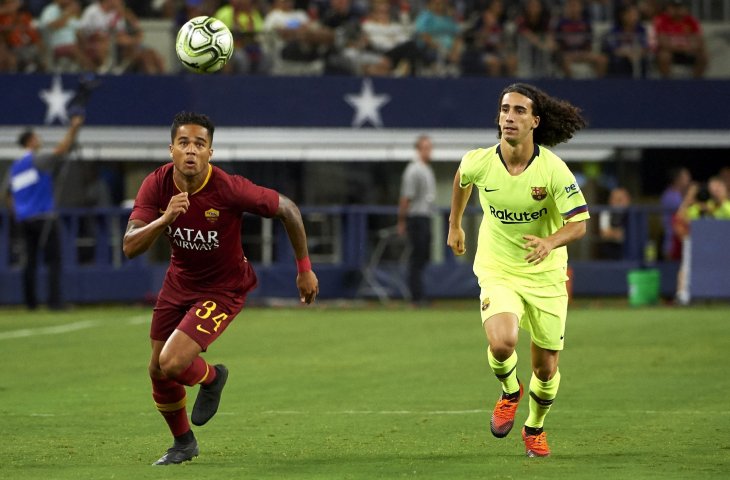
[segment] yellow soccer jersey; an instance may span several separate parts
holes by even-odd
[[[567,222],[586,220],[589,216],[585,199],[573,175],[567,166],[560,158],[544,147],[536,145],[533,157],[524,171],[516,176],[510,175],[502,158],[499,143],[491,148],[468,151],[463,157],[460,166],[460,184],[463,189],[472,184],[478,189],[480,202],[484,212],[480,228],[474,270],[477,276],[509,276],[521,284],[530,285],[550,284],[566,281],[567,250],[565,246],[557,248],[539,265],[529,264],[524,258],[528,252],[523,247],[525,241],[523,235],[529,234],[544,238],[555,232]]]

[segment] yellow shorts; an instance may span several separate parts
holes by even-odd
[[[506,312],[517,314],[520,327],[530,332],[532,341],[540,347],[550,350],[562,350],[564,345],[564,337],[567,313],[568,297],[565,283],[537,287],[520,285],[503,278],[491,278],[479,279],[481,289],[480,298],[481,317],[483,325],[490,316]]]

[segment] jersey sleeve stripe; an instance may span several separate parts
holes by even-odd
[[[582,205],[580,206],[575,208],[571,210],[566,213],[562,214],[562,215],[565,221],[579,214],[588,212],[588,208],[587,205]]]

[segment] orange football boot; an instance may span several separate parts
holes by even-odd
[[[502,438],[508,435],[513,426],[516,412],[519,402],[523,394],[523,385],[519,382],[519,393],[515,399],[515,394],[509,394],[503,393],[495,406],[490,422],[490,428],[493,435],[498,438]]]
[[[528,434],[523,426],[522,435],[525,445],[527,457],[547,457],[551,454],[547,441],[546,434],[541,428],[539,434]]]

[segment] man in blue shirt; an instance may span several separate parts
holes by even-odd
[[[39,252],[43,252],[48,266],[48,306],[52,309],[62,308],[60,281],[61,273],[61,254],[60,235],[53,190],[53,171],[65,160],[67,155],[73,148],[78,132],[84,121],[83,113],[71,117],[69,128],[61,141],[50,154],[40,154],[41,140],[37,133],[30,129],[22,132],[17,141],[26,152],[12,164],[10,171],[10,187],[15,218],[19,225],[25,246],[26,258],[23,281],[25,305],[30,309],[35,309],[39,305],[36,290],[37,264]]]

